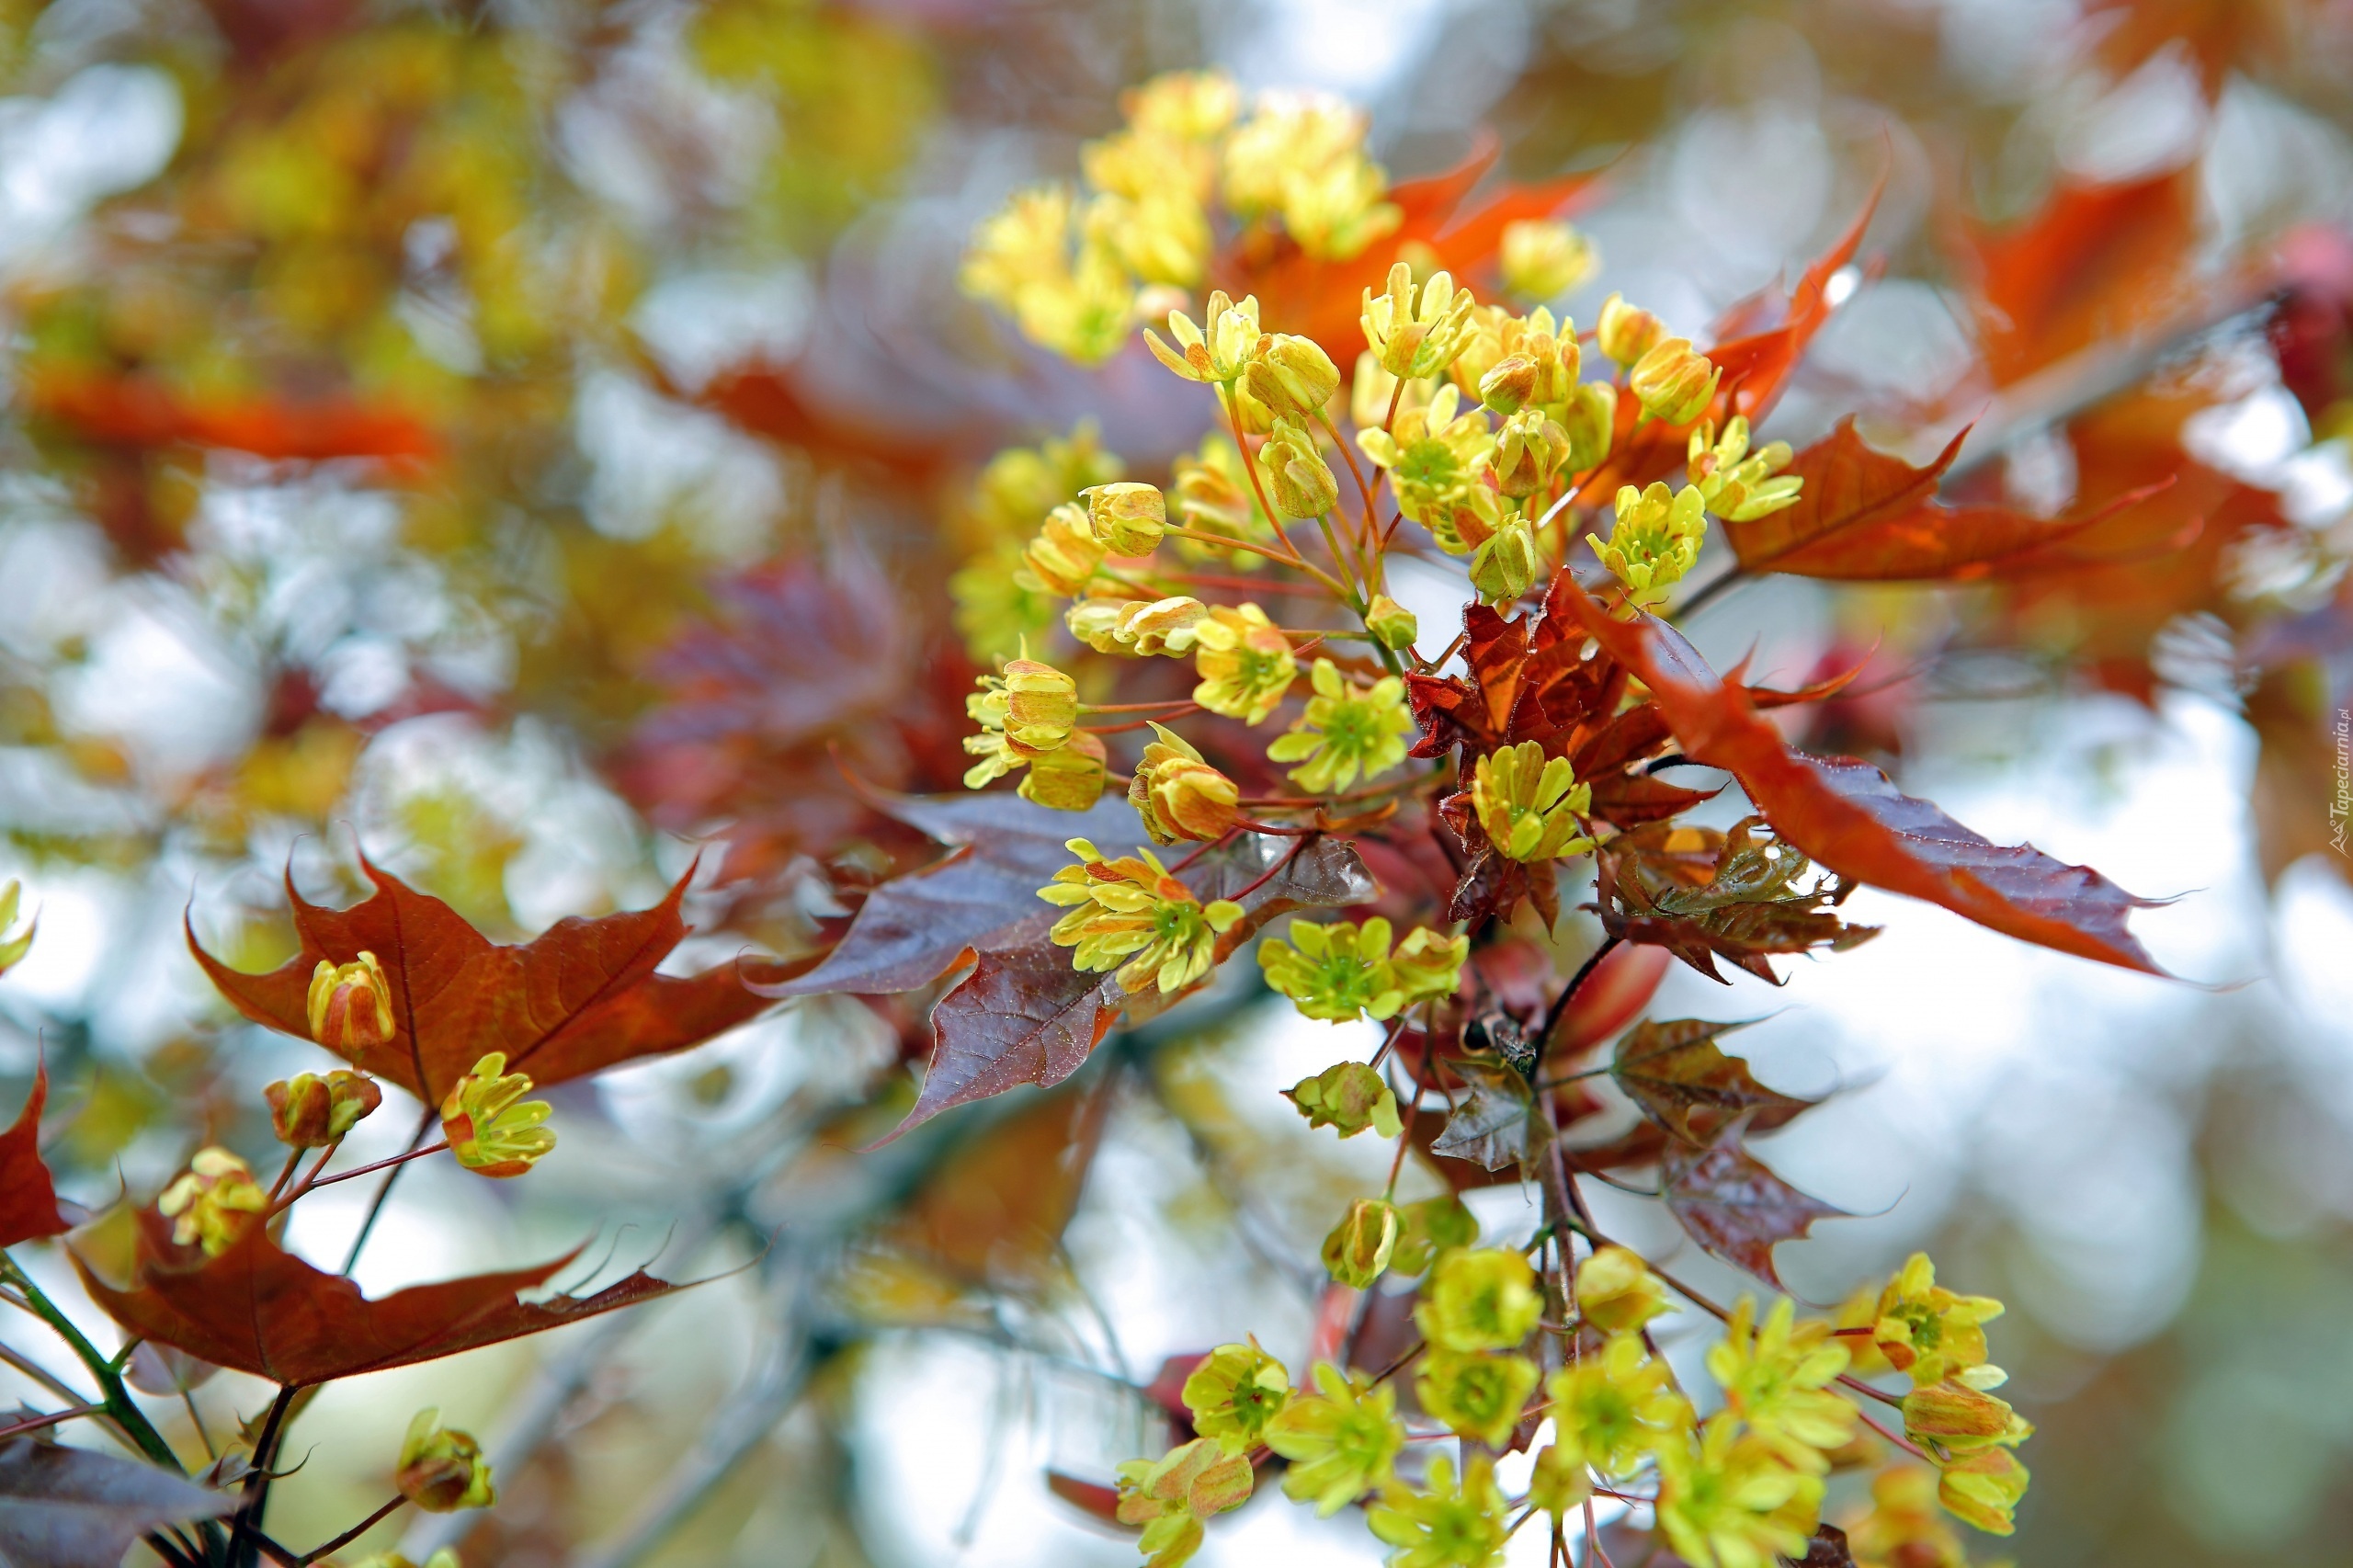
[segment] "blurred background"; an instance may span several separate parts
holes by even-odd
[[[1871,757],[1982,833],[2090,864],[2165,905],[2141,925],[2174,984],[2020,947],[1931,907],[1859,894],[1881,939],[1771,987],[1672,974],[1655,1013],[1763,1020],[1738,1037],[1768,1083],[1835,1099],[1762,1147],[1783,1176],[1856,1213],[1780,1255],[1792,1290],[1821,1304],[1928,1244],[1950,1284],[2010,1301],[1994,1347],[2039,1436],[2012,1559],[2029,1564],[2353,1564],[2353,906],[2346,846],[2353,472],[2353,6],[2341,0],[1108,0],[1092,5],[978,0],[0,1],[0,878],[22,877],[40,937],[0,987],[0,1072],[13,1107],[46,1049],[61,1187],[92,1206],[156,1187],[203,1142],[267,1153],[263,1083],[317,1063],[313,1048],[239,1022],[186,956],[181,923],[246,970],[293,952],[280,878],[337,903],[358,896],[358,848],[510,941],[564,915],[642,906],[695,865],[684,966],[821,946],[867,885],[929,853],[842,782],[953,789],[964,692],[998,625],[949,583],[1035,526],[974,499],[992,452],[1051,436],[1146,479],[1199,439],[1210,409],[1134,348],[1087,372],[1034,349],[955,285],[971,225],[1118,123],[1120,89],[1177,67],[1353,99],[1395,180],[1497,153],[1482,190],[1586,174],[1567,205],[1602,267],[1556,307],[1584,322],[1618,289],[1689,335],[1825,249],[1885,180],[1859,264],[1767,434],[1803,443],[1854,411],[1870,438],[1920,460],[1972,421],[1965,483],[2052,512],[2174,472],[2163,533],[2054,581],[1916,590],[1768,580],[1712,603],[1690,626],[1705,653],[1788,681],[1870,654],[1881,676],[1816,716],[1809,744]],[[1387,1151],[1313,1137],[1275,1093],[1354,1043],[1237,983],[1112,1043],[1063,1092],[1021,1091],[860,1154],[909,1103],[926,998],[801,1001],[701,1048],[555,1091],[563,1145],[529,1181],[489,1185],[428,1164],[400,1186],[358,1277],[369,1292],[567,1249],[718,1281],[637,1312],[331,1389],[302,1423],[271,1527],[290,1541],[328,1537],[379,1501],[400,1426],[426,1403],[489,1442],[506,1495],[494,1514],[388,1524],[362,1545],[493,1564],[1126,1564],[1134,1547],[1054,1494],[1166,1440],[1145,1386],[1167,1358],[1255,1332],[1294,1363],[1309,1334],[1330,1214],[1380,1180]],[[1363,1526],[1262,1500],[1212,1529],[1202,1563],[1375,1562]],[[1739,1287],[1636,1199],[1605,1193],[1610,1227],[1727,1294]],[[295,1249],[338,1255],[366,1206],[354,1183],[296,1210]],[[193,1395],[216,1429],[259,1407],[267,1386],[223,1373]],[[1492,1187],[1472,1199],[1496,1234],[1533,1224],[1532,1198]],[[352,1141],[362,1158],[395,1153],[405,1114],[382,1115]],[[79,1301],[54,1247],[27,1266]],[[176,1399],[155,1416],[194,1453]]]

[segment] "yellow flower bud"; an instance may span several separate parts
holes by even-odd
[[[1364,619],[1368,631],[1384,646],[1393,650],[1403,650],[1412,646],[1417,639],[1418,628],[1415,615],[1386,594],[1376,595],[1365,611]]]
[[[1156,487],[1137,482],[1120,482],[1093,487],[1083,493],[1089,503],[1090,524],[1097,539],[1113,555],[1131,558],[1148,555],[1157,548],[1165,528],[1165,498]]]
[[[308,1019],[314,1041],[347,1056],[390,1041],[395,1029],[388,983],[373,953],[362,950],[354,961],[337,966],[323,959],[314,971],[307,998]]]
[[[336,1069],[322,1076],[303,1074],[267,1085],[263,1094],[271,1114],[274,1133],[280,1142],[295,1148],[324,1148],[342,1140],[358,1121],[370,1114],[381,1104],[381,1089],[366,1074]]]
[[[1260,449],[1256,459],[1267,480],[1276,509],[1293,518],[1312,518],[1328,512],[1336,505],[1338,494],[1336,477],[1306,426],[1288,416],[1277,416],[1271,434]]]
[[[1321,347],[1309,338],[1278,333],[1269,336],[1264,353],[1247,368],[1245,380],[1251,393],[1277,415],[1286,415],[1305,420],[1322,412],[1338,389],[1338,370]]]
[[[1074,733],[1063,747],[1035,758],[1017,789],[1020,797],[1057,811],[1085,812],[1098,801],[1108,778],[1104,744],[1093,735],[1082,731]]]
[[[1434,377],[1446,369],[1464,348],[1472,332],[1472,314],[1476,302],[1467,290],[1457,290],[1449,272],[1438,271],[1417,289],[1410,267],[1400,261],[1391,267],[1384,294],[1376,297],[1368,288],[1362,297],[1361,324],[1368,344],[1383,369],[1400,378]]]
[[[1180,1393],[1200,1437],[1216,1440],[1229,1454],[1244,1454],[1259,1444],[1267,1423],[1288,1403],[1290,1393],[1286,1369],[1254,1343],[1221,1345],[1188,1376]]]
[[[426,1408],[416,1412],[405,1433],[395,1474],[395,1487],[409,1501],[424,1511],[441,1513],[490,1506],[496,1501],[491,1469],[475,1439],[466,1433],[439,1426],[438,1408]]]
[[[1714,398],[1722,371],[1693,349],[1689,340],[1677,337],[1660,340],[1631,369],[1628,384],[1648,415],[1666,424],[1680,425],[1700,417]]]
[[[1574,1291],[1578,1311],[1585,1320],[1609,1335],[1638,1330],[1654,1317],[1674,1310],[1661,1283],[1638,1255],[1624,1247],[1611,1245],[1599,1248],[1577,1267]]]
[[[1524,300],[1548,301],[1579,287],[1599,268],[1598,252],[1591,241],[1569,224],[1556,221],[1519,221],[1506,225],[1500,242],[1500,268],[1506,291]]]
[[[1118,652],[1120,646],[1116,632],[1131,604],[1141,602],[1106,599],[1086,599],[1074,602],[1065,613],[1065,625],[1075,640],[1100,653],[1110,653]]]
[[[1495,449],[1489,460],[1501,494],[1518,500],[1545,489],[1570,456],[1570,444],[1564,428],[1535,408],[1525,408],[1506,418],[1497,434]]]
[[[1478,380],[1477,384],[1482,402],[1490,409],[1506,415],[1516,414],[1535,397],[1540,381],[1540,369],[1534,359],[1527,356],[1512,355],[1500,359]]]
[[[1213,434],[1205,439],[1198,455],[1180,455],[1173,465],[1176,508],[1179,518],[1189,528],[1235,540],[1250,540],[1258,537],[1265,526],[1249,486],[1244,461],[1229,437]],[[1264,559],[1251,552],[1220,551],[1218,547],[1189,540],[1180,540],[1180,549],[1204,556],[1233,555],[1237,564],[1255,570]]]
[[[1047,664],[1018,657],[1006,664],[1002,683],[1007,710],[1003,726],[1007,743],[1016,753],[1032,757],[1059,748],[1068,740],[1076,723],[1079,708],[1074,678]]]
[[[1697,562],[1706,526],[1704,501],[1697,486],[1671,494],[1664,482],[1654,482],[1645,490],[1622,485],[1615,500],[1615,522],[1607,543],[1588,533],[1588,546],[1626,588],[1628,598],[1638,606],[1650,606],[1663,599],[1666,588],[1682,578]]]
[[[1534,1362],[1518,1355],[1495,1355],[1437,1348],[1426,1355],[1416,1374],[1416,1391],[1424,1410],[1461,1436],[1497,1449],[1506,1443],[1541,1374]]]
[[[1075,505],[1066,503],[1055,507],[1048,516],[1038,536],[1023,551],[1024,569],[1032,580],[1025,585],[1041,591],[1074,597],[1083,593],[1107,553],[1097,538],[1089,516]]]
[[[1215,71],[1165,73],[1121,95],[1121,108],[1136,131],[1194,142],[1210,142],[1227,131],[1241,110],[1241,91],[1228,75]]]
[[[1513,1348],[1536,1326],[1543,1307],[1532,1269],[1524,1256],[1507,1248],[1450,1251],[1438,1258],[1414,1314],[1426,1338],[1435,1346],[1460,1351]]]
[[[2033,1429],[2005,1400],[1950,1379],[1940,1383],[1915,1389],[1905,1395],[1902,1405],[1906,1437],[1944,1453],[1969,1453],[1998,1446],[2010,1448],[2032,1435]]]
[[[1652,312],[1626,303],[1621,295],[1613,292],[1604,302],[1597,321],[1597,344],[1605,355],[1621,366],[1631,366],[1644,357],[1665,335],[1664,324]]]
[[[2013,1513],[2028,1488],[2030,1474],[2014,1453],[1997,1448],[1959,1457],[1943,1466],[1938,1488],[1938,1498],[1949,1512],[1980,1530],[1997,1535],[2010,1535],[2015,1529]]]
[[[1384,1140],[1399,1136],[1403,1126],[1396,1096],[1378,1071],[1363,1062],[1341,1062],[1282,1092],[1308,1119],[1311,1130],[1332,1125],[1345,1140],[1369,1129]],[[1344,1013],[1331,1007],[1307,1016],[1354,1017],[1357,1009],[1350,1007]],[[1380,922],[1379,945],[1385,958],[1388,932],[1385,921]],[[1293,926],[1294,933],[1327,929],[1311,926]],[[1394,1016],[1394,1005],[1375,1017]],[[1353,929],[1344,925],[1337,929],[1353,937]]]
[[[1166,325],[1178,347],[1173,349],[1149,328],[1144,334],[1148,347],[1162,363],[1185,379],[1230,386],[1243,375],[1251,360],[1256,357],[1263,335],[1258,324],[1258,304],[1254,296],[1245,298],[1237,305],[1222,290],[1211,293],[1205,308],[1206,331],[1180,311],[1170,311]]]
[[[1541,744],[1529,740],[1479,757],[1471,791],[1474,812],[1497,852],[1512,859],[1529,862],[1580,853],[1593,847],[1593,840],[1583,835],[1578,818],[1590,805],[1590,787],[1576,781],[1567,758],[1545,758]]]
[[[1177,734],[1154,722],[1151,727],[1160,738],[1145,747],[1128,794],[1154,841],[1165,844],[1183,840],[1205,841],[1222,837],[1238,818],[1239,788]]]
[[[173,1240],[181,1246],[198,1244],[209,1257],[225,1252],[242,1234],[253,1217],[267,1210],[267,1196],[254,1180],[249,1167],[241,1158],[224,1148],[211,1146],[201,1149],[191,1158],[189,1169],[165,1189],[156,1201],[159,1213],[174,1220]]]
[[[444,1096],[439,1108],[445,1138],[461,1166],[493,1179],[521,1176],[555,1148],[556,1133],[541,1125],[551,1115],[551,1107],[541,1101],[521,1102],[533,1085],[527,1074],[506,1074],[506,1056],[502,1051],[483,1055],[470,1073],[460,1077]]]
[[[1368,1289],[1387,1268],[1404,1228],[1397,1208],[1383,1199],[1354,1200],[1347,1215],[1327,1235],[1322,1249],[1322,1259],[1331,1278],[1356,1290]]]
[[[1613,443],[1617,397],[1616,389],[1608,382],[1590,382],[1578,384],[1563,409],[1560,421],[1568,441],[1568,453],[1562,466],[1569,473],[1583,473],[1597,466],[1608,457]]]
[[[1210,618],[1210,608],[1200,601],[1187,596],[1174,596],[1153,602],[1134,601],[1127,606],[1115,634],[1120,644],[1131,645],[1141,654],[1179,656],[1192,650],[1199,626]]]
[[[1541,563],[1531,528],[1524,518],[1515,516],[1508,518],[1501,528],[1480,544],[1469,566],[1470,584],[1489,604],[1505,605],[1518,599],[1534,581]]]

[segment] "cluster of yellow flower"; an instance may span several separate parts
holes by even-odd
[[[1850,1394],[1884,1398],[1849,1370],[1910,1370],[1917,1386],[1903,1403],[1906,1436],[1943,1473],[1899,1464],[1878,1476],[1871,1511],[1854,1527],[1859,1562],[1959,1568],[1967,1561],[1931,1501],[1983,1529],[2006,1535],[2027,1475],[2008,1450],[2031,1429],[1981,1387],[2000,1378],[1983,1363],[1983,1325],[2001,1304],[1936,1289],[1928,1259],[1917,1255],[1869,1302],[1872,1322],[1849,1327],[1799,1317],[1785,1299],[1759,1317],[1754,1298],[1741,1298],[1705,1358],[1721,1406],[1705,1419],[1651,1345],[1648,1324],[1673,1308],[1663,1281],[1631,1251],[1605,1244],[1581,1261],[1561,1323],[1547,1323],[1548,1291],[1523,1251],[1452,1245],[1422,1254],[1415,1396],[1424,1417],[1472,1447],[1464,1462],[1431,1458],[1417,1486],[1397,1472],[1410,1434],[1387,1380],[1319,1362],[1305,1388],[1293,1389],[1284,1366],[1254,1342],[1220,1346],[1195,1368],[1181,1390],[1197,1437],[1161,1458],[1121,1467],[1119,1517],[1146,1528],[1142,1545],[1155,1568],[1176,1568],[1200,1545],[1205,1521],[1252,1494],[1252,1457],[1266,1450],[1287,1460],[1283,1491],[1324,1516],[1370,1498],[1369,1528],[1392,1549],[1392,1568],[1490,1568],[1518,1524],[1541,1512],[1558,1521],[1602,1491],[1648,1503],[1666,1544],[1693,1568],[1763,1568],[1807,1554],[1832,1469],[1876,1462],[1880,1450]],[[1525,1495],[1506,1497],[1491,1454],[1549,1418],[1552,1439],[1535,1454]],[[1949,1393],[1923,1403],[1926,1389],[1966,1390],[1986,1405],[1960,1448]]]
[[[1221,217],[1230,230],[1276,229],[1313,257],[1345,260],[1396,228],[1402,214],[1387,199],[1387,175],[1365,153],[1366,117],[1336,99],[1300,95],[1268,94],[1245,113],[1240,89],[1220,73],[1186,73],[1162,76],[1124,96],[1122,130],[1081,148],[1086,193],[1066,183],[1027,188],[980,226],[962,269],[965,290],[1001,307],[1030,339],[1083,363],[1098,363],[1121,348],[1136,323],[1184,302],[1210,269]],[[1523,270],[1560,274],[1574,259],[1531,235],[1519,240]]]

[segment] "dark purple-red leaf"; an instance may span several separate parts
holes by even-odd
[[[137,1538],[160,1527],[221,1517],[234,1508],[235,1497],[201,1487],[156,1467],[97,1452],[22,1438],[0,1445],[0,1563],[11,1568],[118,1568]]]
[[[1774,1267],[1773,1249],[1778,1243],[1803,1238],[1815,1220],[1845,1216],[1845,1211],[1798,1191],[1745,1152],[1735,1133],[1702,1150],[1672,1143],[1664,1155],[1662,1171],[1666,1206],[1687,1231],[1707,1252],[1745,1270],[1780,1290],[1784,1290]]]
[[[17,1119],[0,1137],[0,1248],[64,1233],[70,1226],[59,1209],[51,1176],[38,1150],[39,1125],[47,1093],[46,1067],[39,1063],[30,1094]]]

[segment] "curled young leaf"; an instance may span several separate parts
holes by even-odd
[[[38,1150],[40,1119],[46,1100],[48,1085],[45,1061],[37,1064],[32,1088],[17,1119],[0,1136],[0,1247],[13,1246],[22,1242],[61,1234],[69,1228],[69,1222],[60,1210],[51,1176]]]

